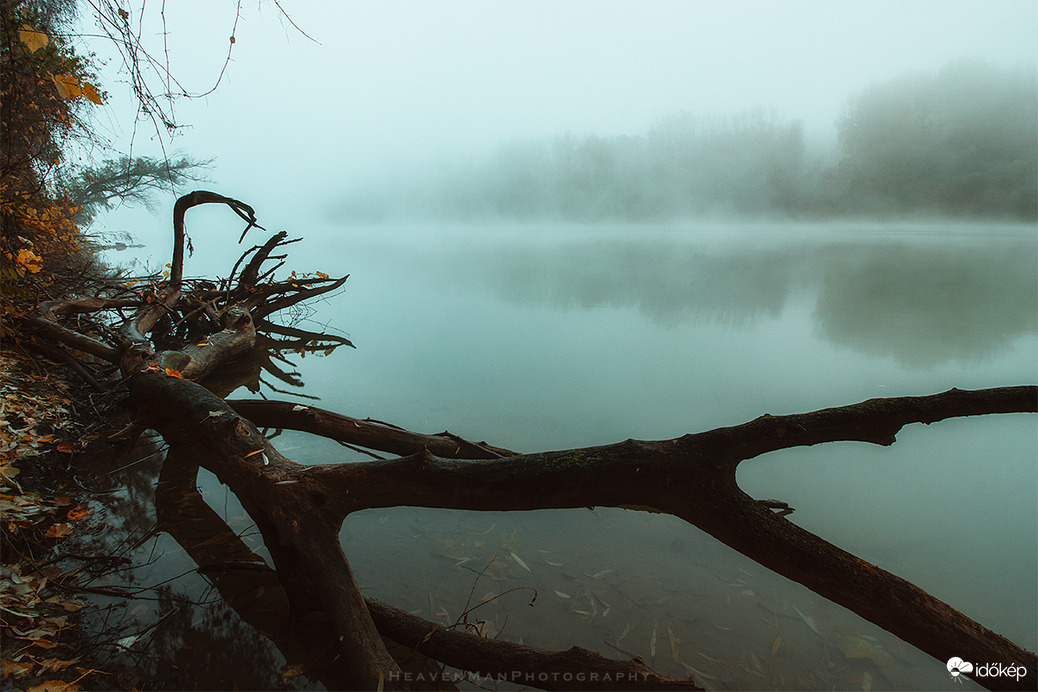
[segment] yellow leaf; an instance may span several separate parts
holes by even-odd
[[[47,34],[33,29],[26,25],[22,25],[19,31],[19,38],[30,50],[33,53],[49,44],[49,38]]]
[[[42,268],[42,257],[27,248],[19,249],[17,257],[15,261],[17,265],[32,273],[38,273]]]
[[[65,99],[72,99],[80,96],[83,92],[78,80],[74,77],[67,75],[54,75],[53,80],[58,90],[60,96]]]
[[[88,83],[83,84],[82,95],[92,102],[98,105],[102,105],[103,103],[101,96],[99,95],[94,86]]]

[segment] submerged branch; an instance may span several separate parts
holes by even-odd
[[[401,610],[393,608],[373,599],[368,599],[368,607],[380,632],[392,639],[451,666],[496,679],[547,690],[703,690],[691,681],[665,678],[649,670],[639,657],[625,662],[606,658],[594,652],[576,646],[564,651],[551,651],[447,629]]]

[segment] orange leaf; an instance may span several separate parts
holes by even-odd
[[[83,96],[92,102],[98,105],[103,105],[103,100],[96,90],[94,86],[88,83],[84,83],[82,90]]]
[[[92,514],[92,510],[88,507],[81,505],[77,505],[76,507],[68,511],[67,516],[69,521],[78,521],[84,519]]]
[[[65,99],[72,99],[82,95],[83,92],[79,82],[75,77],[67,75],[54,75],[53,80],[58,90],[60,96]]]
[[[183,379],[182,374],[178,371],[172,368],[166,368],[164,373],[168,376]]]
[[[70,442],[66,442],[61,444],[56,447],[57,451],[70,454],[74,453],[79,450],[76,445]]]
[[[67,524],[55,524],[48,529],[45,536],[49,538],[59,538],[67,536],[71,533],[71,527]]]

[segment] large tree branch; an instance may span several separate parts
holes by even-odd
[[[40,334],[73,348],[115,364],[119,363],[122,352],[117,348],[93,338],[67,328],[47,319],[34,317],[24,318],[23,322],[26,326]]]
[[[775,514],[739,490],[734,473],[739,462],[770,450],[837,440],[862,440],[888,445],[904,424],[979,414],[1035,411],[1038,406],[1038,388],[1030,386],[974,391],[953,390],[932,396],[871,400],[855,405],[790,416],[766,416],[746,424],[659,442],[629,440],[612,445],[484,460],[445,459],[425,450],[400,459],[309,468],[305,473],[315,492],[326,491],[325,505],[344,515],[361,508],[400,505],[485,510],[519,510],[597,505],[653,509],[677,515],[765,566],[850,609],[942,661],[966,651],[976,659],[1025,665],[1030,677],[1019,682],[1009,678],[985,678],[981,682],[997,690],[1033,687],[1037,658],[911,584],[844,551]]]
[[[929,424],[948,418],[992,414],[1038,412],[1038,390],[1033,386],[1014,386],[972,391],[953,389],[937,395],[871,399],[853,405],[830,408],[808,413],[778,416],[765,415],[742,425],[715,430],[708,434],[731,440],[721,443],[730,448],[729,453],[736,463],[774,450],[837,441],[859,441],[883,445],[893,444],[897,432],[905,425],[913,423]]]
[[[88,297],[77,297],[60,300],[46,301],[39,305],[40,314],[46,319],[55,321],[58,315],[78,313],[96,312],[112,308],[129,307],[136,307],[140,305],[141,299],[136,297],[132,298],[116,298]]]

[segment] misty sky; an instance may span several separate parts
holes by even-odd
[[[814,138],[833,138],[832,124],[848,97],[871,83],[912,71],[934,71],[958,57],[980,57],[1000,65],[1034,65],[1038,59],[1038,4],[1030,0],[749,1],[541,0],[511,1],[279,0],[293,21],[320,44],[308,40],[287,23],[271,0],[244,0],[231,63],[218,90],[205,99],[178,104],[177,119],[185,127],[168,149],[217,160],[209,187],[260,205],[265,200],[318,206],[355,180],[399,170],[401,176],[458,156],[476,158],[507,139],[571,134],[642,135],[661,117],[682,110],[706,114],[730,114],[757,107],[774,109],[781,118],[801,118]],[[234,1],[180,0],[165,4],[171,67],[186,89],[199,92],[211,88],[223,62],[235,16]],[[112,65],[101,74],[110,99],[97,121],[117,149],[127,150],[133,129],[134,103]],[[155,57],[164,57],[157,9],[148,5],[152,23],[144,34]],[[149,124],[137,127],[135,154],[156,154],[155,135]]]

